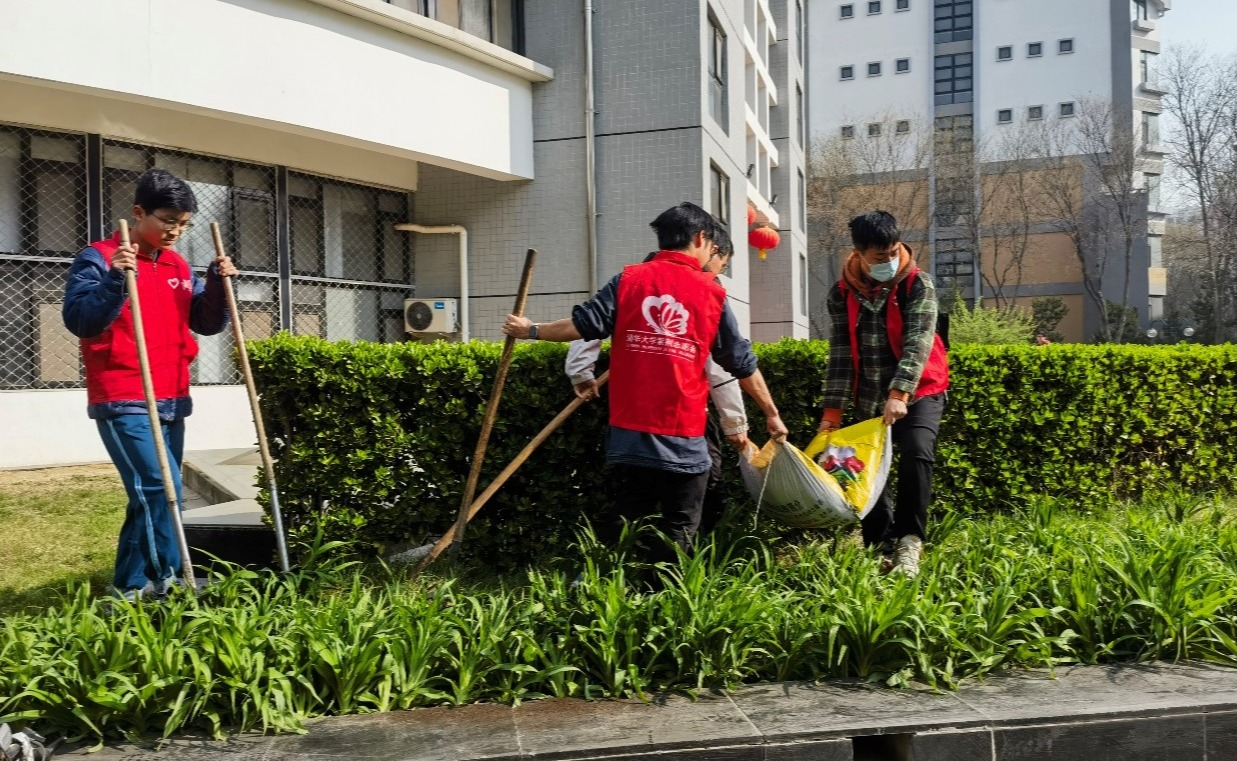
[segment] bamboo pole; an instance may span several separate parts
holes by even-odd
[[[270,495],[272,518],[281,570],[285,573],[291,571],[280,506],[273,459],[271,455],[262,417],[256,387],[249,360],[231,276],[223,276],[226,298],[238,360],[245,383],[258,440],[259,449]],[[211,222],[211,231],[217,256],[222,257],[226,255],[218,222]]]
[[[516,341],[514,337],[508,336],[505,341],[494,383],[485,411],[481,430],[471,464],[469,474],[462,497],[458,516],[453,530],[454,544],[458,546],[463,540],[464,529],[468,521],[467,516],[468,510],[475,494],[489,439],[497,413]],[[528,249],[526,255],[520,283],[512,314],[522,317],[531,283],[533,269],[537,253],[536,249]]]
[[[195,591],[194,575],[180,510],[179,502],[162,432],[145,336],[137,282],[136,269],[126,269],[125,274],[126,288],[128,293],[143,388],[153,441],[161,473],[168,509],[171,515],[181,556],[181,569],[186,589]],[[127,220],[121,219],[118,224],[122,245],[131,245]]]
[[[535,436],[498,475],[474,502],[468,507],[464,522],[469,522],[505,483],[527,460],[539,446],[565,422],[586,400],[577,397],[570,403]],[[415,568],[411,576],[414,578],[433,562],[452,541],[455,535],[457,524],[452,526],[435,544],[431,550]],[[608,371],[597,378],[598,389],[608,381]]]

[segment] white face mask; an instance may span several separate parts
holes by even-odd
[[[899,268],[900,258],[896,258],[888,262],[871,265],[868,273],[871,278],[877,282],[886,282],[892,279],[896,275]]]

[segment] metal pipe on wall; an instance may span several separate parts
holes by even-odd
[[[586,183],[588,270],[589,290],[594,292],[600,288],[598,280],[598,256],[595,141],[595,104],[594,93],[593,4],[592,0],[584,0],[583,5],[584,22],[585,108]]]
[[[401,223],[393,225],[396,230],[426,234],[459,234],[459,267],[461,294],[460,299],[460,340],[467,343],[470,339],[468,259],[467,229],[460,225],[425,226],[413,223]]]

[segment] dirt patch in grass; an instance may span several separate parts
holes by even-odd
[[[34,607],[43,607],[59,598],[71,582],[87,582],[97,594],[109,586],[117,539],[127,498],[114,466],[105,464],[31,470],[0,471],[0,525],[5,525],[9,538],[0,567],[0,615]]]

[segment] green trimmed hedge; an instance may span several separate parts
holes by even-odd
[[[1022,505],[1031,494],[1047,494],[1087,503],[1138,496],[1160,486],[1230,490],[1237,484],[1237,346],[959,346],[952,349],[953,386],[938,448],[936,506],[985,511]],[[330,343],[317,338],[281,336],[251,344],[250,353],[278,466],[281,501],[290,530],[303,536],[322,525],[328,538],[357,540],[376,549],[442,532],[454,520],[501,348],[500,343],[412,344]],[[499,566],[508,568],[564,551],[581,516],[602,517],[608,510],[604,464],[605,405],[594,403],[578,411],[518,472],[469,526],[467,548]],[[562,369],[564,345],[528,344],[517,348],[482,474],[482,487],[573,397]],[[804,447],[816,430],[826,343],[786,340],[756,347],[762,369],[796,444]],[[763,440],[763,421],[754,406],[749,410],[758,442]]]

